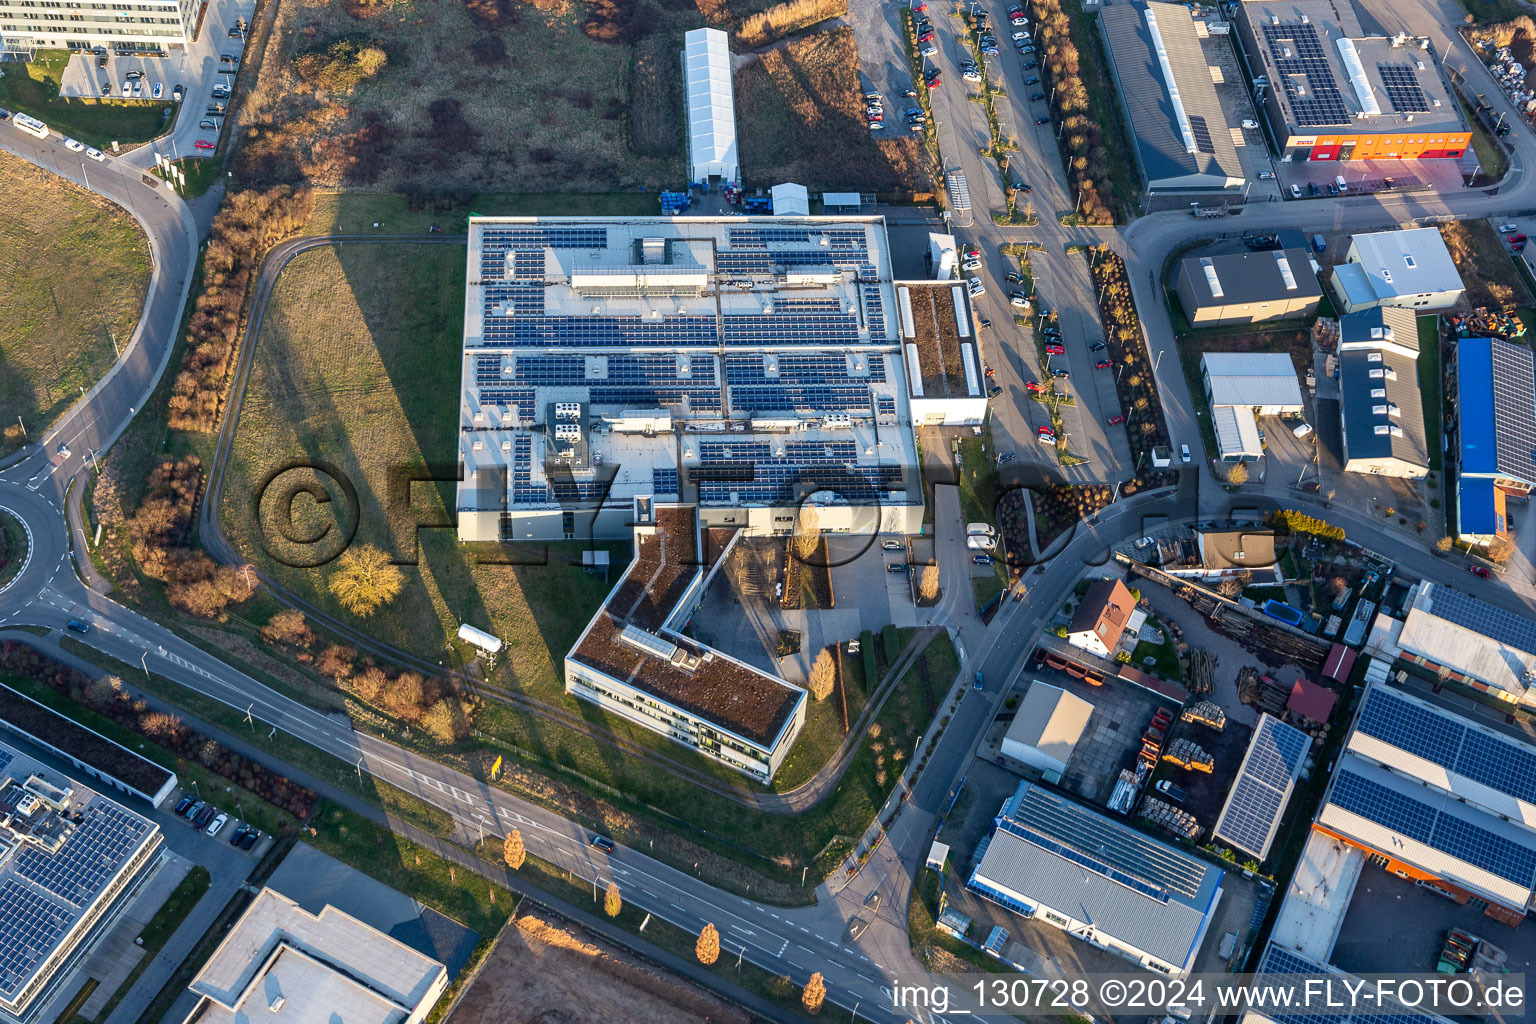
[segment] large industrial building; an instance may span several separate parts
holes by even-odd
[[[1456,371],[1457,405],[1456,443],[1451,446],[1457,477],[1456,532],[1461,538],[1484,544],[1509,533],[1506,505],[1507,497],[1526,498],[1536,486],[1536,365],[1530,348],[1495,338],[1467,337],[1456,342]]]
[[[1296,783],[1301,774],[1311,747],[1311,738],[1304,732],[1268,714],[1261,714],[1238,772],[1212,832],[1212,838],[1263,861],[1268,855]]]
[[[635,552],[632,563],[564,660],[567,692],[764,782],[769,782],[791,747],[805,717],[805,691],[683,634],[709,578],[743,532],[729,527],[704,530],[694,506],[656,505],[648,498],[636,498],[633,509]]]
[[[1321,0],[1239,0],[1234,16],[1256,104],[1268,121],[1282,158],[1288,161],[1411,160],[1461,157],[1470,145],[1470,129],[1428,43],[1407,37],[1368,35],[1360,25],[1352,4]]]
[[[199,998],[184,1024],[340,1024],[421,1024],[450,980],[445,965],[329,905],[313,915],[286,896],[266,887],[260,891],[187,988]]]
[[[1405,617],[1399,620],[1380,613],[1372,627],[1368,647],[1388,659],[1405,659],[1459,684],[1476,689],[1507,702],[1536,707],[1536,622],[1437,583],[1422,581],[1413,585]]]
[[[924,513],[913,422],[916,407],[925,422],[981,422],[985,382],[965,289],[957,283],[894,282],[883,218],[657,217],[620,220],[592,218],[475,218],[470,222],[459,444],[458,532],[464,542],[629,537],[636,497],[693,504],[704,526],[733,526],[756,534],[789,533],[802,500],[818,505],[822,530],[919,533]]]
[[[163,838],[153,822],[45,767],[12,748],[0,744],[0,1021],[31,1024],[51,1001],[77,962],[106,930],[151,872]]]
[[[1463,283],[1438,228],[1422,228],[1364,233],[1353,236],[1344,262],[1333,269],[1332,288],[1337,305],[1345,314],[1380,306],[1395,306],[1427,311],[1447,308],[1460,300],[1464,290]]]
[[[1242,190],[1245,178],[1235,147],[1232,129],[1227,123],[1189,9],[1180,4],[1136,1],[1127,5],[1103,6],[1099,16],[1121,102],[1134,137],[1136,158],[1149,194],[1234,194]]]
[[[1152,970],[1176,976],[1192,970],[1221,897],[1223,870],[1026,780],[1003,805],[992,834],[977,850],[977,865],[967,885],[968,890],[1024,916],[1047,923]]]
[[[1475,898],[1487,903],[1487,914],[1511,925],[1523,920],[1536,886],[1536,748],[1388,685],[1379,683],[1369,685],[1313,827],[1364,852],[1390,872],[1435,888],[1460,903]]]
[[[1339,356],[1339,382],[1345,471],[1415,479],[1423,479],[1429,473],[1429,456],[1417,362],[1419,354],[1416,313],[1401,307],[1380,306],[1345,315],[1340,321]]]
[[[0,55],[30,59],[40,50],[108,47],[157,52],[192,40],[201,5],[197,0],[136,0],[134,4],[64,3],[33,0],[0,0]]]
[[[1217,439],[1218,457],[1225,462],[1256,461],[1264,452],[1256,417],[1303,413],[1304,405],[1297,372],[1288,353],[1228,353],[1206,352],[1201,355],[1202,381]]]
[[[716,29],[702,28],[685,32],[682,61],[689,149],[690,181],[708,187],[719,187],[738,183],[740,179],[731,58],[727,33]]]
[[[1315,316],[1323,293],[1310,256],[1303,248],[1291,248],[1272,251],[1235,253],[1212,256],[1191,256],[1181,260],[1173,284],[1191,327],[1305,318]]]

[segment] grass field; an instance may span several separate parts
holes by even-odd
[[[0,107],[28,112],[46,122],[52,131],[105,150],[115,140],[124,145],[146,142],[164,133],[171,126],[175,104],[165,101],[130,101],[58,97],[59,86],[69,56],[66,51],[41,51],[36,61],[27,64],[7,63],[0,81]]]
[[[1504,241],[1486,220],[1460,220],[1440,225],[1441,234],[1466,286],[1465,297],[1471,305],[1502,309],[1529,305],[1533,298]]]
[[[121,345],[129,341],[146,297],[150,265],[147,243],[135,222],[123,210],[57,177],[46,175],[19,159],[0,152],[0,194],[27,197],[26,203],[13,203],[0,224],[0,419],[7,448],[21,443],[18,416],[31,440],[39,438],[54,419],[104,374],[114,361],[113,332]]]
[[[850,28],[834,28],[796,38],[737,70],[734,83],[738,122],[753,128],[740,139],[743,178],[756,182],[792,180],[808,185],[811,189],[842,188],[867,191],[920,190],[927,188],[927,158],[919,142],[906,132],[899,138],[873,138],[862,115],[864,109],[857,48]]]

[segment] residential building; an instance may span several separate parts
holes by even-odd
[[[1270,715],[1261,713],[1240,767],[1212,831],[1212,839],[1252,856],[1261,862],[1268,857],[1277,831],[1311,748],[1311,738],[1304,732]]]
[[[1228,353],[1206,352],[1201,357],[1202,380],[1217,438],[1218,457],[1227,462],[1256,461],[1264,451],[1256,416],[1300,415],[1304,409],[1299,377],[1288,353]]]
[[[134,0],[132,4],[84,3],[62,3],[57,0],[0,0],[0,51],[31,59],[37,51],[48,49],[87,49],[97,47],[153,52],[184,46],[192,40],[201,7],[197,0]]]
[[[1048,781],[1059,782],[1092,714],[1094,705],[1060,688],[1037,680],[1031,683],[1001,744],[1002,755],[1040,771]]]
[[[458,533],[464,542],[630,537],[632,504],[638,496],[693,505],[705,526],[728,526],[759,534],[789,533],[804,500],[817,505],[825,532],[921,532],[923,501],[901,329],[883,219],[878,217],[473,218],[471,219],[459,431]],[[950,344],[937,358],[947,403],[984,405],[968,310],[962,300],[950,309],[947,284],[937,291],[925,314]]]
[[[1508,702],[1536,707],[1536,622],[1435,582],[1421,581],[1412,586],[1406,617],[1400,620],[1379,613],[1371,638],[1378,653],[1389,659],[1404,659],[1456,682]]]
[[[1175,976],[1191,971],[1219,903],[1224,872],[1216,866],[1142,834],[1123,822],[1077,804],[1028,780],[1003,804],[990,837],[977,849],[975,869],[966,888],[1028,918],[1044,922],[1149,969]]]
[[[1459,414],[1452,453],[1457,486],[1456,533],[1462,539],[1485,544],[1509,534],[1506,498],[1526,498],[1536,486],[1536,365],[1530,348],[1496,338],[1466,337],[1456,342],[1456,410]]]
[[[1447,308],[1460,300],[1464,290],[1463,282],[1438,229],[1429,227],[1358,234],[1353,237],[1343,263],[1334,268],[1332,287],[1336,304],[1345,314],[1377,306],[1398,306],[1427,311]]]
[[[1382,305],[1342,316],[1338,349],[1344,471],[1422,480],[1429,472],[1430,463],[1417,363],[1419,352],[1416,315],[1411,309]]]
[[[159,828],[148,819],[46,767],[12,747],[0,744],[0,1023],[23,1024],[52,1019],[43,1013],[73,976],[75,966],[111,926],[153,872],[163,840]]]
[[[966,288],[961,282],[897,282],[896,288],[911,419],[914,425],[980,425],[986,417],[990,381],[986,378]]]
[[[1179,4],[1136,0],[1128,4],[1102,7],[1099,19],[1122,107],[1134,139],[1137,162],[1149,194],[1211,194],[1236,196],[1243,188],[1245,176],[1189,9]]]
[[[1189,256],[1180,261],[1175,278],[1175,289],[1190,325],[1199,327],[1315,317],[1323,292],[1310,256],[1302,247],[1270,251],[1233,253],[1213,256]]]
[[[565,691],[762,781],[770,781],[794,742],[805,718],[805,690],[683,635],[712,571],[721,564],[742,531],[723,527],[704,533],[694,506],[656,506],[647,498],[637,498],[633,512],[635,555],[628,569],[565,658]]]
[[[689,137],[689,159],[690,181],[711,188],[737,184],[740,176],[734,108],[733,77],[728,34],[718,29],[702,28],[685,32],[682,65],[686,107],[686,125]]]
[[[1447,709],[1387,684],[1369,684],[1314,823],[1314,829],[1358,848],[1389,872],[1436,889],[1460,903],[1475,898],[1487,903],[1487,915],[1512,926],[1524,919],[1536,886],[1536,747],[1483,723],[1467,720]]]
[[[1263,585],[1283,583],[1283,575],[1277,562],[1274,531],[1262,528],[1206,528],[1192,527],[1187,537],[1182,534],[1148,539],[1149,544],[1137,546],[1148,548],[1148,560],[1170,575],[1196,579],[1209,584],[1246,576],[1250,584]]]
[[[246,1024],[255,1020],[277,1024],[421,1024],[449,984],[445,965],[330,905],[314,915],[274,889],[263,888],[232,927],[188,987],[199,999],[184,1024]]]
[[[1459,159],[1470,146],[1471,132],[1427,39],[1366,34],[1351,4],[1336,4],[1326,0],[1242,0],[1234,5],[1233,20],[1249,74],[1254,100],[1267,120],[1284,161],[1315,161]]]
[[[1099,580],[1091,585],[1077,607],[1067,628],[1067,641],[1074,646],[1106,658],[1116,650],[1136,608],[1135,597],[1121,580]]]

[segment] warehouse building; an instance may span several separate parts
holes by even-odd
[[[1134,137],[1137,160],[1148,194],[1236,194],[1244,187],[1244,174],[1189,10],[1180,4],[1136,1],[1129,4],[1103,7],[1099,18],[1123,110]]]
[[[569,693],[764,782],[772,780],[805,720],[805,691],[683,634],[708,580],[708,570],[721,564],[741,532],[731,528],[704,531],[694,506],[654,504],[649,498],[636,498],[633,509],[635,555],[629,567],[565,659],[565,689]]]
[[[1422,580],[1413,586],[1406,616],[1399,620],[1381,613],[1373,627],[1369,646],[1388,660],[1404,659],[1469,688],[1476,689],[1507,702],[1536,706],[1536,622],[1442,585]]]
[[[50,49],[82,50],[103,47],[153,52],[183,46],[192,40],[202,5],[196,0],[138,0],[131,5],[39,3],[34,0],[0,0],[0,60],[33,59],[38,51]],[[67,16],[59,9],[67,7]]]
[[[1059,782],[1078,743],[1082,739],[1093,710],[1093,705],[1061,688],[1037,681],[1031,683],[1001,744],[1001,754],[1043,773],[1047,781]]]
[[[1218,457],[1225,462],[1255,461],[1262,456],[1264,450],[1257,423],[1257,416],[1299,415],[1305,410],[1299,380],[1290,356],[1285,353],[1207,353],[1201,356],[1202,379],[1217,439]]]
[[[1401,307],[1381,306],[1346,315],[1340,320],[1339,377],[1344,463],[1344,471],[1422,480],[1429,473],[1429,456],[1417,364],[1419,353],[1416,313]]]
[[[1178,976],[1192,969],[1220,900],[1224,871],[1026,780],[1003,805],[992,833],[977,850],[977,865],[966,887],[971,891],[1028,918],[1048,923],[1078,938],[1160,973]]]
[[[1385,866],[1385,870],[1436,889],[1460,903],[1474,898],[1487,902],[1487,915],[1512,926],[1524,918],[1536,887],[1536,747],[1388,685],[1369,684],[1313,828],[1356,847]]]
[[[1262,861],[1266,859],[1311,747],[1311,739],[1306,733],[1267,714],[1261,714],[1238,772],[1212,832],[1212,838]]]
[[[690,181],[708,187],[736,184],[740,179],[729,35],[717,29],[703,28],[685,32],[682,63],[686,105],[686,122],[689,138]]]
[[[50,770],[10,746],[0,745],[0,1021],[12,1024],[54,1019],[63,1008],[49,1004],[66,1000],[76,964],[108,930],[154,870],[162,843],[162,833],[152,821]]]
[[[312,915],[293,900],[267,887],[259,892],[187,988],[199,998],[184,1024],[339,1024],[420,1024],[432,1009],[449,981],[446,966],[331,905]]]
[[[1459,301],[1464,291],[1463,282],[1438,229],[1432,227],[1367,233],[1353,236],[1344,262],[1334,268],[1332,288],[1337,305],[1345,314],[1380,306],[1396,306],[1428,311],[1446,308]]]
[[[618,220],[595,218],[473,218],[470,231],[459,431],[458,533],[465,542],[629,537],[636,497],[692,504],[706,526],[729,526],[760,534],[789,533],[803,500],[817,505],[826,532],[921,532],[923,502],[900,322],[882,218],[659,217]],[[984,406],[968,310],[963,299],[947,307],[950,350],[942,357],[943,402]]]
[[[1233,18],[1253,87],[1254,99],[1268,121],[1284,161],[1314,161],[1460,159],[1471,144],[1471,131],[1428,43],[1402,35],[1390,37],[1365,34],[1351,4],[1336,4],[1328,0],[1239,0]]]
[[[1181,260],[1175,278],[1175,289],[1191,327],[1199,327],[1314,317],[1323,292],[1310,257],[1304,249],[1292,248],[1260,252],[1246,252],[1212,256],[1192,256]]]
[[[1509,533],[1506,498],[1526,498],[1536,487],[1536,365],[1530,348],[1495,338],[1467,337],[1456,343],[1457,439],[1452,449],[1457,477],[1457,535],[1467,541],[1486,544]]]

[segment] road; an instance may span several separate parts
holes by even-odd
[[[812,970],[824,972],[831,1000],[876,1021],[926,1017],[889,1007],[893,983],[932,982],[909,952],[904,909],[946,796],[965,771],[998,697],[1020,671],[1031,640],[1086,568],[1104,563],[1109,546],[1143,532],[1146,517],[1166,522],[1219,517],[1280,502],[1315,507],[1303,496],[1254,490],[1233,497],[1220,489],[1203,459],[1176,489],[1122,500],[1083,525],[1058,557],[1026,574],[1031,599],[1006,603],[988,628],[970,619],[955,627],[967,657],[958,680],[962,701],[904,802],[889,834],[862,871],[836,888],[822,886],[815,906],[785,910],[731,895],[631,848],[607,856],[589,846],[580,825],[290,700],[81,583],[76,571],[91,575],[88,558],[74,568],[70,550],[84,551],[76,516],[66,525],[65,500],[78,502],[90,453],[111,443],[146,399],[170,355],[196,252],[196,228],[185,206],[116,161],[87,168],[58,145],[0,127],[0,146],[118,201],[141,221],[156,258],[143,318],[120,363],[37,444],[26,448],[0,471],[0,503],[19,515],[33,538],[27,563],[4,592],[0,625],[35,624],[61,629],[70,617],[88,616],[97,627],[82,639],[104,652],[207,695],[451,812],[467,828],[497,834],[520,827],[532,852],[585,878],[618,880],[627,901],[689,930],[715,922],[725,951],[802,983]],[[1004,295],[995,248],[1003,242],[1034,238],[1048,249],[1035,266],[1045,300],[1062,310],[1073,379],[1093,376],[1086,345],[1096,328],[1082,261],[1061,251],[1070,242],[1109,242],[1127,259],[1155,366],[1173,345],[1171,326],[1151,276],[1180,242],[1209,234],[1209,225],[1178,214],[1154,214],[1123,229],[1063,228],[1053,214],[1070,206],[1053,138],[1031,124],[1012,54],[1006,54],[1011,119],[1023,139],[1013,169],[1032,184],[1042,223],[1038,228],[1003,228],[978,215],[971,233],[987,253],[989,298]],[[1281,202],[1249,208],[1239,222],[1243,231],[1264,231],[1293,223],[1301,212],[1311,224],[1354,230],[1431,217],[1505,215],[1536,206],[1536,188],[1524,170],[1536,156],[1536,143],[1521,131],[1513,168],[1498,191],[1319,200],[1299,209]],[[960,98],[955,23],[939,19],[948,80],[934,101],[946,161],[966,174],[978,211],[1002,208],[997,169],[976,153],[985,129],[980,107]],[[1400,557],[1404,574],[1444,578],[1448,565],[1428,552],[1404,548],[1399,536],[1335,510],[1328,514],[1360,542]],[[1176,354],[1158,379],[1174,442],[1202,448]],[[1101,478],[1129,472],[1108,434],[1095,441],[1098,420],[1085,416],[1073,446],[1094,453],[1089,469]],[[1004,331],[988,359],[1003,374],[1039,373],[1032,354]],[[873,891],[881,894],[879,908],[856,941],[847,930]],[[1436,4],[1402,5],[1400,16],[1417,24],[1444,17]],[[1020,411],[1003,409],[1005,433],[1027,424]],[[1499,96],[1475,66],[1467,70],[1476,90]],[[1519,606],[1519,597],[1502,588],[1486,596],[1497,604]],[[980,669],[987,682],[983,693],[970,692],[963,682]],[[998,326],[1012,322],[1004,311],[982,306]],[[990,5],[999,26],[1006,4]]]

